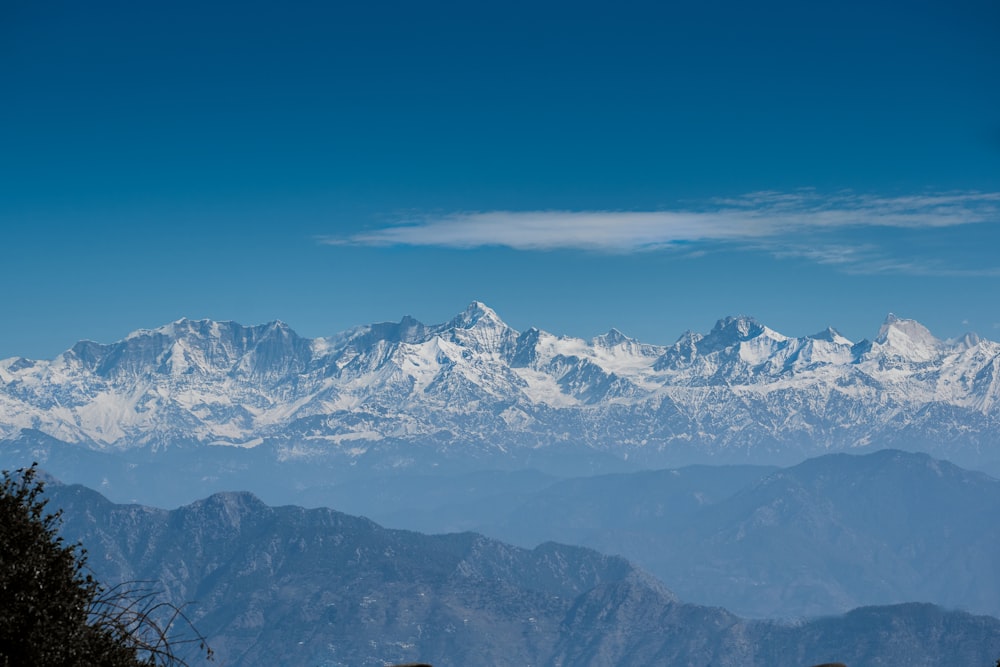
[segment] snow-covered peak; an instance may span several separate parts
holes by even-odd
[[[233,321],[217,321],[209,319],[191,319],[183,318],[153,330],[140,330],[129,335],[122,342],[111,345],[127,344],[134,345],[145,339],[160,337],[177,342],[183,341],[198,347],[211,346],[218,348],[231,348],[239,351],[243,351],[263,341],[280,341],[298,339],[297,335],[288,324],[280,320],[276,320],[260,325],[246,326]]]
[[[490,308],[483,303],[478,301],[473,301],[465,310],[450,321],[447,325],[448,328],[462,328],[466,329],[483,325],[495,327],[509,328],[500,318],[495,311]]]
[[[890,313],[881,327],[874,342],[876,347],[885,355],[899,358],[909,361],[929,361],[937,355],[941,347],[941,341],[932,335],[928,329],[915,320],[899,318]]]
[[[279,319],[280,320],[274,320],[266,325],[267,330],[271,332],[276,332],[282,335],[287,335],[293,331],[287,323]]]
[[[954,347],[960,350],[967,350],[977,346],[984,341],[977,333],[970,332],[957,339],[958,340],[951,341]]]
[[[702,382],[700,375],[714,376],[719,372],[723,376],[760,378],[762,373],[777,376],[797,367],[814,363],[829,363],[849,357],[851,342],[831,328],[813,337],[790,338],[766,326],[750,316],[731,316],[719,320],[707,335],[687,331],[657,361],[654,368],[659,371],[680,371],[695,382]]]
[[[806,337],[809,339],[829,342],[838,345],[844,345],[849,346],[854,345],[852,341],[845,337],[832,327],[828,327],[827,329],[813,335]]]
[[[713,329],[712,333],[731,333],[743,340],[758,336],[764,331],[765,327],[753,317],[744,315],[728,316],[718,321]]]
[[[206,336],[211,335],[218,336],[221,327],[242,326],[230,321],[221,322],[207,319],[192,319],[184,317],[152,330],[141,329],[125,337],[126,341],[142,338],[157,334],[172,338],[177,338],[192,335]]]
[[[481,302],[475,301],[443,327],[441,335],[449,336],[455,343],[487,353],[499,353],[513,349],[518,334],[498,317],[493,310]]]
[[[725,328],[734,328],[744,337],[753,337],[760,334],[765,326],[752,316],[742,315],[730,316],[724,318]]]
[[[718,321],[712,331],[697,342],[698,353],[703,355],[739,347],[741,343],[759,339],[769,342],[781,342],[786,341],[787,337],[767,327],[752,317],[740,315],[742,316],[729,316]]]
[[[656,364],[657,369],[664,369],[692,363],[698,354],[698,344],[704,339],[704,335],[690,330],[683,333]]]
[[[153,373],[179,376],[235,374],[250,378],[260,373],[274,375],[286,372],[291,368],[301,368],[313,357],[312,342],[301,338],[285,323],[277,320],[262,325],[246,326],[230,321],[180,319],[155,329],[141,329],[115,343],[103,344],[86,341],[78,343],[61,357],[61,361],[84,369],[104,378],[144,378]]]
[[[688,346],[695,345],[705,337],[705,335],[691,330],[687,330],[680,335],[673,345],[674,346]]]
[[[637,341],[627,336],[616,328],[612,328],[606,333],[595,337],[592,342],[596,346],[610,348],[626,343],[636,343]]]
[[[355,348],[364,348],[369,347],[380,341],[385,341],[389,343],[419,343],[427,340],[430,335],[428,327],[411,316],[405,315],[398,323],[392,322],[377,323],[353,328],[324,340],[324,345],[328,349],[349,345]]]

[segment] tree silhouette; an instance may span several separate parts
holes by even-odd
[[[38,667],[63,666],[127,667],[188,664],[176,654],[177,647],[195,641],[210,659],[212,652],[178,607],[160,600],[158,589],[144,581],[105,588],[86,571],[86,553],[79,544],[67,544],[57,532],[61,511],[47,514],[36,464],[14,473],[3,471],[0,486],[0,667],[31,665]]]

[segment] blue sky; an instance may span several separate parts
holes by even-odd
[[[252,324],[281,319],[306,336],[328,335],[354,325],[412,315],[426,322],[445,321],[474,299],[489,303],[511,326],[588,337],[614,326],[643,340],[668,344],[686,329],[707,331],[718,317],[745,312],[789,335],[807,335],[832,324],[853,340],[873,336],[888,311],[922,321],[943,338],[971,330],[1000,339],[1000,10],[995,2],[413,3],[97,2],[5,3],[0,9],[0,278],[3,298],[0,356],[52,357],[84,337],[105,342],[182,317],[228,319]]]

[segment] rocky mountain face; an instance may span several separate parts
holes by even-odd
[[[682,603],[660,584],[622,559],[549,543],[527,551],[471,533],[431,536],[382,528],[372,522],[325,509],[272,508],[247,493],[219,494],[173,511],[112,503],[85,487],[50,485],[51,505],[65,509],[63,535],[85,543],[93,571],[104,581],[159,580],[175,602],[195,601],[186,610],[215,650],[218,664],[246,667],[261,665],[371,666],[419,659],[443,667],[458,665],[473,667],[695,665],[792,667],[838,659],[856,667],[892,664],[922,665],[992,665],[1000,651],[1000,621],[922,604],[860,609],[845,616],[794,624],[745,621],[721,609]]]
[[[476,303],[447,323],[429,326],[413,320],[362,326],[329,338],[303,339],[281,322],[249,327],[227,322],[181,320],[154,330],[141,330],[114,344],[82,342],[52,361],[9,359],[0,362],[0,439],[11,441],[28,432],[109,452],[217,445],[268,450],[272,460],[333,457],[368,464],[403,466],[427,458],[525,462],[541,450],[586,452],[636,465],[676,465],[699,462],[795,463],[813,454],[871,446],[923,450],[969,466],[990,467],[1000,463],[1000,344],[970,335],[958,341],[939,341],[919,323],[890,316],[872,341],[851,342],[831,329],[802,339],[785,336],[748,317],[725,317],[707,334],[685,333],[673,346],[646,345],[615,330],[589,341],[553,335],[540,330],[514,331],[484,304]]]

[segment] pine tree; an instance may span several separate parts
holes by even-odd
[[[0,485],[0,666],[131,667],[187,664],[175,655],[170,633],[170,624],[179,619],[193,630],[179,608],[156,599],[147,587],[122,586],[105,588],[86,571],[86,554],[79,544],[68,544],[57,534],[61,511],[48,513],[36,465],[12,473],[3,470]],[[195,630],[195,639],[211,658],[211,653]],[[165,624],[159,622],[159,613],[167,611]]]

